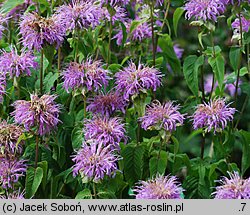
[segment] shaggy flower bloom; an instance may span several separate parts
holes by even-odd
[[[183,191],[181,185],[177,182],[177,178],[174,176],[162,176],[158,175],[154,179],[146,181],[142,181],[135,187],[133,191],[136,193],[136,199],[181,199],[181,195]]]
[[[223,129],[227,126],[227,121],[231,121],[233,120],[233,116],[235,112],[235,108],[230,108],[228,104],[227,106],[224,101],[226,100],[218,98],[220,99],[215,99],[209,103],[207,105],[206,103],[198,105],[195,112],[193,116],[193,125],[194,129],[205,128],[205,132],[209,132],[213,129],[214,129],[214,133]]]
[[[4,16],[4,15],[0,13],[0,40],[2,38],[3,32],[6,28],[5,25],[7,22],[9,18]]]
[[[4,73],[0,71],[0,103],[4,102],[3,101],[3,95],[5,94],[6,90],[6,77],[5,73]]]
[[[40,50],[46,45],[56,45],[58,49],[59,45],[60,46],[64,39],[65,33],[65,27],[63,26],[58,18],[58,16],[54,15],[52,17],[46,18],[40,16],[36,13],[27,13],[22,17],[22,21],[20,23],[20,33],[22,36],[22,42],[24,46],[30,48],[28,49],[32,49],[34,48],[39,51]]]
[[[212,193],[215,195],[215,199],[250,199],[250,178],[246,179],[245,180],[240,177],[238,172],[231,173],[229,172],[228,171],[229,177],[230,178],[224,177],[220,180],[221,186],[216,187],[216,192]]]
[[[129,100],[130,96],[136,95],[143,91],[150,89],[154,91],[161,85],[161,78],[162,76],[158,70],[154,68],[148,67],[144,65],[139,63],[138,68],[132,61],[127,67],[115,74],[117,87],[115,88],[120,92],[124,92],[123,97],[125,100]]]
[[[57,16],[60,20],[60,22],[65,24],[67,30],[83,29],[94,28],[100,24],[100,20],[102,17],[102,11],[101,7],[93,3],[93,1],[89,0],[84,1],[82,0],[74,0],[68,5],[63,5],[58,8],[56,12]]]
[[[87,111],[89,111],[95,114],[100,114],[104,116],[108,117],[112,116],[115,112],[120,111],[124,113],[125,113],[125,108],[127,104],[127,103],[121,96],[118,92],[108,92],[110,93],[103,94],[103,93],[98,95],[93,98],[88,100],[89,104],[90,103],[87,107]]]
[[[188,0],[185,5],[184,8],[185,11],[186,9],[186,19],[191,19],[193,16],[196,20],[200,20],[200,19],[204,21],[211,20],[216,21],[218,16],[222,14],[223,14],[226,9],[226,4],[224,0]]]
[[[75,176],[79,174],[82,176],[80,177],[90,180],[94,180],[92,181],[97,182],[102,179],[103,179],[105,175],[110,176],[114,175],[117,170],[117,162],[119,158],[114,154],[114,150],[110,149],[110,146],[105,147],[104,148],[102,143],[98,143],[97,141],[92,140],[92,142],[90,142],[90,146],[85,143],[84,141],[82,148],[78,152],[72,160],[76,163],[73,167],[73,175]]]
[[[106,5],[109,4],[112,6],[117,5],[122,5],[125,6],[126,5],[131,1],[127,0],[101,0],[101,4],[102,6],[106,4]]]
[[[94,61],[90,58],[80,64],[75,62],[71,62],[68,67],[63,73],[64,85],[63,85],[68,93],[70,88],[74,90],[79,88],[83,88],[86,87],[88,91],[96,91],[102,88],[102,86],[107,86],[108,84],[108,80],[110,79],[108,75],[108,71],[102,68],[102,64],[101,61]]]
[[[85,127],[84,129],[85,139],[89,140],[90,139],[94,139],[98,142],[102,142],[104,146],[111,146],[112,149],[119,149],[119,143],[122,141],[126,142],[125,131],[124,125],[121,118],[115,117],[114,118],[100,117],[97,116],[90,120],[85,120]]]
[[[35,94],[31,94],[31,101],[19,100],[14,103],[14,105],[15,111],[11,114],[14,116],[15,120],[16,123],[23,124],[26,130],[31,130],[35,126],[37,130],[37,134],[41,136],[51,132],[51,130],[55,128],[60,121],[58,118],[59,118],[60,107],[59,105],[55,103],[56,96],[54,95],[49,95],[45,94],[40,98]]]
[[[30,52],[28,52],[22,51],[20,55],[17,53],[17,49],[12,47],[10,52],[2,51],[2,55],[0,57],[0,70],[4,72],[9,74],[11,78],[16,77],[20,77],[18,76],[25,75],[30,76],[31,74],[30,68],[37,68],[39,63],[35,62],[35,56]]]
[[[241,16],[242,31],[244,32],[248,32],[250,28],[250,20],[247,19],[243,16]],[[236,31],[240,31],[240,21],[238,17],[232,24],[232,28],[238,30]]]
[[[23,176],[26,171],[26,165],[24,160],[17,160],[16,158],[12,158],[0,157],[0,184],[2,184],[2,187],[6,189],[9,188],[13,188],[13,184],[18,182],[18,179]]]
[[[156,101],[152,103],[152,105],[147,107],[146,112],[144,116],[140,118],[142,128],[146,130],[150,129],[154,129],[159,130],[163,129],[166,131],[172,132],[177,129],[175,128],[178,126],[183,125],[184,117],[178,110],[180,106],[174,106],[173,102],[167,102],[162,105],[159,101]]]
[[[19,138],[22,134],[23,133],[23,129],[20,127],[14,124],[9,124],[5,121],[0,122],[0,149],[3,150],[4,154],[13,154],[16,152],[21,153],[22,151],[22,146],[24,143],[22,140],[17,146],[17,142]]]
[[[112,24],[115,24],[116,20],[117,21],[125,22],[127,19],[127,14],[125,8],[123,8],[119,6],[114,6],[114,8],[113,8],[115,11],[115,15],[112,16]],[[107,8],[105,6],[103,9],[103,14],[105,18],[109,21],[110,21],[110,14]]]
[[[130,33],[130,29],[131,23],[127,24],[125,22],[126,30],[128,35],[127,42],[131,41],[138,42],[142,42],[142,40],[149,38],[151,38],[152,34],[151,28],[149,24],[145,22],[140,24]],[[121,46],[123,39],[123,32],[121,29],[114,37],[114,39],[117,39],[117,45]]]
[[[0,199],[25,199],[25,191],[20,192],[22,191],[20,189],[16,191],[11,192],[13,193],[8,193],[5,195],[0,195]]]

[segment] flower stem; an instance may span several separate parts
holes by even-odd
[[[86,107],[87,105],[87,100],[86,95],[83,95],[84,107],[84,119],[86,119],[87,115]]]
[[[239,63],[239,67],[237,73],[236,86],[235,93],[234,98],[235,96],[235,109],[237,105],[238,86],[239,87],[240,71],[240,65]],[[242,22],[241,14],[239,11],[239,15],[240,29],[240,48],[244,47],[243,46],[243,37]],[[240,56],[240,63],[241,61],[242,57],[242,53]]]
[[[202,134],[201,148],[201,155],[200,156],[202,160],[204,157],[205,143],[205,133]]]
[[[44,51],[42,48],[41,53],[40,68],[40,93],[42,96],[43,92],[43,67],[44,55]]]
[[[93,185],[93,189],[94,199],[97,199],[96,187],[94,182],[91,184]]]
[[[153,15],[154,11],[154,1],[151,1],[150,9],[151,23],[152,40],[153,52],[153,66],[155,66],[156,60],[156,51],[155,42],[154,27],[154,13]]]
[[[111,13],[110,16],[110,21],[109,25],[110,23],[109,28],[109,41],[108,48],[109,46],[108,51],[108,63],[110,66],[111,62],[111,44],[112,30],[112,19],[113,17]]]
[[[36,135],[36,149],[35,153],[36,151],[35,158],[35,168],[37,168],[38,161],[39,155],[39,137],[40,136]]]

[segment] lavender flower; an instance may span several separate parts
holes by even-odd
[[[159,101],[154,101],[151,106],[147,107],[145,115],[139,119],[141,121],[141,125],[144,130],[154,129],[159,130],[163,129],[166,131],[171,132],[175,131],[177,126],[183,125],[184,117],[178,110],[180,106],[174,106],[173,102],[167,102],[162,105]]]
[[[154,92],[161,84],[161,78],[162,76],[158,70],[154,68],[149,67],[139,63],[138,68],[132,61],[127,67],[115,74],[117,87],[115,88],[120,92],[124,92],[123,97],[125,100],[129,100],[130,96],[133,96],[138,94],[142,91],[149,90],[147,89],[152,89]]]
[[[74,90],[80,88],[84,88],[86,87],[88,91],[96,91],[100,89],[101,89],[103,85],[104,87],[108,85],[108,80],[110,79],[108,75],[108,71],[102,68],[102,66],[101,61],[94,61],[90,58],[80,64],[75,62],[71,62],[68,67],[63,73],[64,85],[63,85],[68,93],[70,88]]]
[[[22,191],[20,189],[16,191],[14,191],[11,193],[6,193],[6,195],[0,195],[0,199],[25,199],[25,191],[20,192]]]
[[[213,193],[214,196],[215,194],[215,199],[250,199],[250,178],[246,179],[245,180],[240,177],[238,172],[234,172],[232,173],[228,172],[230,178],[224,177],[220,180],[221,185],[217,187],[216,188],[216,192]]]
[[[136,199],[180,199],[182,194],[183,190],[181,186],[177,181],[177,178],[174,176],[163,176],[157,175],[154,179],[146,181],[140,181],[140,183],[135,187],[133,191],[136,192]]]
[[[110,146],[105,147],[104,148],[102,143],[98,143],[97,141],[93,140],[90,143],[90,147],[85,141],[83,144],[82,149],[79,150],[77,154],[72,160],[76,163],[73,167],[73,175],[75,176],[79,173],[83,179],[94,180],[92,181],[97,182],[104,178],[105,175],[110,176],[114,175],[117,170],[117,162],[119,158],[114,154],[114,150],[110,149]]]
[[[126,5],[131,1],[127,0],[101,0],[101,6],[108,5],[108,4],[112,6],[118,5],[122,5],[125,6]]]
[[[20,127],[14,124],[9,124],[5,121],[0,122],[0,147],[2,151],[3,149],[4,154],[12,154],[16,153],[16,152],[20,154],[22,151],[22,146],[24,143],[24,141],[22,141],[17,145],[18,140],[21,135],[22,135],[23,131],[24,130]]]
[[[3,188],[7,189],[8,188],[13,188],[14,183],[17,183],[19,178],[23,176],[26,171],[26,165],[24,160],[18,160],[15,158],[0,157],[0,183],[1,183]]]
[[[5,17],[4,15],[0,13],[0,38],[1,40],[4,30],[6,30],[6,27],[5,26],[9,18],[10,17]]]
[[[210,20],[216,21],[218,16],[224,13],[226,9],[226,4],[224,0],[188,0],[185,5],[184,8],[185,11],[186,9],[186,19],[190,19],[194,16],[195,20],[201,20],[205,21]]]
[[[228,104],[227,106],[224,99],[218,98],[220,99],[215,99],[207,104],[206,103],[198,105],[195,112],[193,116],[193,125],[194,129],[205,128],[205,132],[210,132],[213,128],[214,132],[214,133],[221,130],[225,129],[227,125],[227,121],[231,121],[233,120],[233,116],[235,112],[235,108],[230,108]]]
[[[113,9],[115,10],[115,14],[113,15],[112,16],[112,24],[114,25],[116,21],[126,22],[127,20],[127,13],[125,9],[119,6],[114,6]],[[107,8],[105,6],[103,9],[103,15],[109,22],[111,17],[109,12]]]
[[[245,18],[246,17],[242,16],[241,17],[242,31],[244,32],[248,32],[250,28],[250,20]],[[240,29],[240,21],[238,17],[232,24],[232,28],[237,30],[239,33]]]
[[[16,122],[24,125],[25,129],[29,131],[35,127],[37,129],[37,133],[41,136],[51,132],[51,130],[55,128],[60,121],[58,118],[59,118],[60,107],[59,105],[55,103],[56,96],[54,95],[49,95],[45,94],[40,98],[35,94],[31,94],[31,101],[19,100],[14,103],[14,106],[15,110],[12,114],[14,117]]]
[[[131,42],[129,41],[138,42],[142,42],[144,39],[151,38],[152,34],[151,28],[149,24],[145,22],[143,22],[138,25],[137,26],[131,33],[130,31],[131,23],[125,23],[126,29],[128,36],[126,43],[127,42]],[[121,29],[114,37],[114,39],[117,39],[117,45],[121,46],[123,39],[123,32]]]
[[[99,117],[97,116],[93,118],[95,119],[89,120],[85,120],[85,127],[84,129],[85,139],[89,140],[90,139],[94,139],[98,142],[102,142],[105,147],[109,145],[111,149],[119,149],[119,143],[122,141],[126,142],[126,140],[125,133],[126,133],[123,122],[122,124],[122,119],[117,117],[111,118],[103,117]]]
[[[3,101],[3,95],[5,94],[6,90],[6,74],[1,71],[0,72],[0,103],[4,102]]]
[[[40,16],[36,13],[28,13],[23,16],[21,21],[20,24],[20,33],[22,36],[22,42],[24,46],[30,48],[28,49],[32,49],[34,48],[39,51],[40,50],[45,46],[48,45],[56,45],[57,49],[60,46],[64,39],[65,33],[65,28],[60,21],[59,17],[55,15],[51,16],[53,17],[45,18]]]
[[[16,77],[20,77],[18,76],[25,75],[30,76],[31,74],[30,68],[37,68],[39,63],[35,62],[35,56],[30,52],[22,51],[20,55],[17,53],[17,49],[12,47],[10,51],[11,52],[2,51],[2,55],[0,57],[0,70],[4,72],[9,74],[11,78]]]
[[[72,0],[71,4],[67,5],[63,5],[58,8],[56,12],[57,16],[61,22],[65,25],[67,30],[83,29],[94,28],[100,24],[100,20],[102,17],[102,11],[101,7],[97,5],[90,0],[82,1],[84,0]]]
[[[108,117],[112,116],[115,112],[120,111],[124,113],[125,113],[125,108],[127,105],[127,103],[118,92],[112,92],[111,90],[111,92],[104,94],[103,93],[98,95],[93,98],[88,100],[89,104],[90,103],[87,107],[87,111],[89,111],[95,114],[100,114],[104,116]]]

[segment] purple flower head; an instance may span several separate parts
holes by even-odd
[[[74,90],[77,89],[81,88],[85,88],[85,86],[88,91],[96,91],[100,89],[104,86],[105,88],[108,84],[108,80],[111,78],[108,75],[108,71],[102,68],[102,66],[103,66],[101,61],[94,61],[90,58],[89,58],[85,61],[84,61],[80,64],[75,62],[71,62],[67,68],[63,73],[64,85],[63,85],[68,93],[70,88]]]
[[[136,193],[136,199],[181,199],[181,195],[183,191],[181,185],[177,182],[177,178],[174,176],[165,176],[157,175],[154,179],[146,181],[140,181],[140,183],[135,187],[133,191]]]
[[[201,20],[206,21],[210,20],[217,21],[217,17],[224,13],[226,9],[226,4],[224,0],[188,0],[185,5],[184,8],[185,11],[186,9],[186,14],[185,16],[188,20],[192,18],[193,16],[195,19],[196,20]]]
[[[0,40],[2,38],[4,30],[6,30],[5,24],[6,25],[9,19],[9,17],[7,17],[0,13]]]
[[[64,39],[65,33],[65,28],[60,21],[58,17],[59,16],[53,15],[52,17],[46,18],[40,16],[36,13],[27,13],[21,18],[20,27],[20,33],[22,36],[22,42],[24,46],[30,49],[34,48],[39,51],[40,50],[45,46],[48,45],[56,45],[57,49],[60,46]]]
[[[20,127],[14,124],[9,124],[5,121],[0,122],[0,147],[2,151],[3,149],[4,154],[12,154],[16,153],[16,152],[20,154],[22,151],[22,146],[24,143],[24,141],[22,141],[17,145],[18,140],[19,138],[23,133],[23,129]]]
[[[0,103],[4,102],[3,101],[3,96],[6,92],[6,74],[1,71],[0,72]]]
[[[61,6],[57,9],[56,14],[59,19],[61,23],[63,23],[67,30],[73,31],[74,30],[79,29],[83,29],[94,28],[100,24],[100,21],[102,17],[102,8],[96,4],[91,0],[72,0],[70,4]]]
[[[89,145],[85,142],[84,142],[82,147],[74,157],[73,160],[76,164],[73,167],[73,175],[75,176],[79,174],[80,174],[83,179],[94,180],[92,181],[97,182],[103,179],[105,175],[110,176],[114,175],[117,170],[117,162],[120,158],[115,155],[114,150],[110,149],[110,146],[104,147],[102,143],[98,143],[97,141],[93,140],[91,140]]]
[[[16,158],[12,157],[12,158],[4,156],[5,157],[0,157],[0,184],[2,184],[2,187],[6,189],[9,188],[13,188],[14,183],[17,183],[19,178],[23,176],[26,171],[27,166],[26,165],[24,160],[17,160]]]
[[[57,125],[60,122],[59,117],[60,107],[59,105],[55,103],[56,96],[54,95],[49,95],[45,94],[39,98],[36,94],[31,94],[31,101],[19,100],[17,100],[14,104],[15,111],[11,114],[15,117],[15,122],[24,125],[25,129],[29,131],[35,127],[37,129],[37,133],[41,136],[51,132]]]
[[[183,125],[184,117],[178,110],[179,110],[179,105],[175,106],[172,102],[167,102],[163,104],[162,104],[158,101],[154,101],[151,105],[146,108],[146,112],[144,116],[139,119],[141,121],[141,125],[144,130],[154,129],[159,130],[163,129],[166,131],[171,132],[175,131],[177,126],[179,126]]]
[[[120,92],[124,92],[123,97],[125,100],[129,100],[130,96],[133,96],[145,91],[151,88],[154,92],[161,84],[161,77],[163,76],[157,69],[149,67],[139,63],[138,68],[132,61],[129,65],[122,70],[115,74],[117,87],[115,88]]]
[[[35,57],[30,51],[26,52],[27,51],[22,51],[20,55],[17,53],[17,49],[12,47],[10,51],[11,52],[7,52],[3,50],[2,49],[2,54],[0,57],[0,70],[10,75],[11,78],[16,77],[18,77],[24,75],[30,76],[31,74],[30,68],[37,68],[39,63],[35,62]]]
[[[151,38],[152,34],[151,28],[149,24],[146,22],[142,22],[144,23],[140,23],[131,33],[130,30],[131,23],[125,23],[126,29],[128,35],[127,42],[131,42],[129,41],[136,42],[142,42],[144,39]],[[114,39],[117,39],[117,45],[121,46],[123,39],[123,32],[121,29],[114,37]]]
[[[0,195],[0,199],[25,199],[25,191],[22,191],[21,193],[21,189],[14,191],[11,193],[6,193],[6,195]]]
[[[87,111],[89,111],[95,114],[100,114],[103,116],[109,117],[113,115],[115,112],[120,111],[124,113],[125,113],[125,107],[127,106],[127,102],[123,99],[119,92],[115,92],[111,91],[111,92],[104,94],[103,93],[95,96],[94,98],[88,100],[89,104],[90,103],[87,107]]]
[[[126,144],[127,139],[125,135],[126,131],[125,130],[125,126],[122,122],[122,119],[117,117],[111,118],[95,116],[93,119],[89,120],[85,120],[85,126],[84,130],[85,138],[86,140],[93,139],[99,142],[103,143],[103,146],[110,146],[111,149],[118,149],[119,151],[119,143],[123,140]]]
[[[215,99],[211,101],[207,104],[206,103],[198,105],[195,112],[193,116],[193,126],[195,130],[201,128],[205,128],[205,132],[210,132],[213,128],[214,132],[214,133],[218,131],[223,130],[227,126],[227,122],[233,120],[233,116],[235,112],[235,108],[230,108],[229,105],[230,104],[226,105],[224,99],[218,98],[220,99]]]
[[[101,5],[103,6],[104,5],[108,5],[108,4],[112,6],[118,5],[127,6],[125,5],[129,4],[130,1],[128,0],[101,0]]]
[[[234,172],[232,173],[228,172],[230,178],[224,177],[219,181],[221,185],[217,187],[216,186],[216,191],[212,194],[215,195],[215,199],[250,199],[250,178],[246,179],[245,180],[240,177],[238,172]]]
[[[242,31],[244,32],[248,32],[250,28],[250,20],[245,18],[246,17],[242,16],[241,17]],[[232,24],[232,28],[238,31],[239,33],[240,31],[240,19],[238,18],[236,18],[234,22]]]
[[[125,8],[118,6],[114,6],[113,8],[115,11],[115,15],[112,16],[112,24],[114,25],[116,21],[127,22],[125,21],[129,18],[127,18],[127,13],[125,9]],[[103,15],[109,22],[110,20],[110,14],[107,8],[105,6],[103,9]]]

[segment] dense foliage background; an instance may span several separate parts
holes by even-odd
[[[36,45],[29,45],[36,36],[30,33],[24,23],[25,15],[35,12],[43,17],[58,15],[60,6],[70,4],[70,1],[44,1],[5,0],[1,5],[1,29],[2,35],[0,43],[2,54],[15,50],[19,54],[29,49],[34,57],[30,67],[31,75],[27,75],[27,71],[17,75],[17,70],[23,69],[13,66],[13,75],[4,69],[13,63],[10,57],[0,57],[0,75],[6,77],[0,81],[0,114],[2,126],[0,132],[1,159],[0,170],[0,193],[4,198],[11,197],[11,193],[24,191],[25,198],[135,198],[134,186],[141,180],[145,181],[158,175],[156,174],[176,176],[184,190],[180,198],[214,198],[215,187],[219,185],[218,180],[223,176],[229,177],[228,172],[238,172],[242,178],[249,178],[250,174],[250,120],[249,85],[250,63],[249,58],[250,30],[243,32],[242,25],[238,31],[231,26],[233,22],[242,15],[250,22],[249,4],[247,0],[240,4],[228,4],[224,13],[215,20],[198,20],[193,17],[189,20],[185,19],[184,1],[179,0],[151,1],[130,1],[128,5],[123,4],[124,16],[108,1],[101,6],[94,1],[90,1],[92,5],[96,4],[106,12],[98,17],[97,25],[92,23],[87,27],[87,10],[76,10],[77,15],[81,14],[86,23],[80,25],[81,19],[75,21],[75,26],[70,28],[66,22],[68,18],[65,14],[56,22],[61,22],[61,28],[53,29],[55,35],[44,33],[40,47]],[[73,174],[74,158],[85,139],[85,123],[95,119],[94,113],[87,108],[96,96],[103,93],[116,91],[122,95],[128,92],[128,88],[118,91],[116,87],[119,82],[118,73],[133,62],[137,67],[141,64],[148,68],[157,68],[161,75],[161,85],[154,91],[152,85],[129,95],[127,101],[123,96],[124,110],[117,108],[118,112],[112,113],[112,117],[119,117],[126,131],[120,141],[120,149],[114,152],[118,157],[116,174],[106,175],[97,181],[80,174]],[[39,133],[38,128],[41,121],[30,126],[23,126],[28,115],[19,121],[16,116],[18,100],[31,101],[31,94],[44,95],[56,95],[55,102],[60,105],[59,122],[48,126],[50,132]],[[232,121],[228,120],[226,128],[208,131],[204,128],[193,129],[193,115],[198,105],[219,98],[225,98],[225,102],[237,110]],[[161,102],[174,101],[174,105],[180,104],[179,111],[185,116],[184,124],[176,125],[176,129],[168,130],[152,126],[147,130],[141,128],[139,117],[144,116],[146,106],[156,99]],[[94,76],[89,88],[73,81],[67,85],[65,75],[70,68],[70,62],[86,62],[87,59],[100,60],[102,69],[108,71],[108,84],[99,86],[100,80],[96,85]],[[6,152],[6,143],[3,122],[15,125],[20,124],[22,131],[14,141],[14,148],[21,144],[22,149],[20,154],[15,151]],[[5,172],[1,170],[6,163],[6,158],[11,163],[14,159],[25,160],[26,168],[20,172],[9,166]],[[29,26],[38,32],[43,30],[43,21],[45,26],[51,23],[41,19],[40,25]],[[20,116],[29,109],[19,109]],[[52,110],[45,105],[40,111]],[[15,174],[19,174],[17,182],[14,180]],[[10,185],[3,184],[9,178]],[[64,30],[63,40],[59,38]],[[22,64],[28,67],[27,60]],[[3,63],[7,58],[11,61]],[[52,36],[59,37],[52,40]],[[72,25],[73,21],[68,20]],[[26,34],[30,34],[30,39]]]

